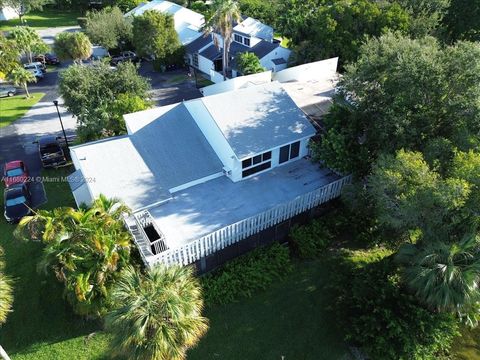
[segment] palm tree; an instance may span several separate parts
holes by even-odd
[[[459,242],[448,244],[440,241],[426,242],[422,245],[405,244],[400,249],[395,259],[404,266],[403,275],[408,286],[416,295],[422,301],[430,307],[438,311],[457,311],[465,313],[479,300],[480,270],[480,236],[475,234],[466,236]]]
[[[52,269],[59,281],[65,283],[65,295],[77,313],[96,317],[101,316],[106,312],[110,305],[110,288],[118,275],[119,271],[129,262],[131,238],[123,223],[122,214],[130,210],[116,199],[108,199],[102,195],[88,208],[75,209],[66,207],[48,211],[42,210],[35,212],[33,216],[26,217],[21,220],[14,236],[25,239],[41,240],[46,244],[42,260],[38,268],[47,271]]]
[[[21,67],[18,67],[11,71],[10,75],[9,76],[11,80],[14,84],[16,86],[22,86],[24,89],[26,93],[26,97],[29,98],[30,96],[28,89],[28,83],[32,82],[36,82],[36,78],[32,73],[25,69]]]
[[[12,279],[3,273],[4,264],[1,258],[0,259],[0,325],[6,322],[6,319],[11,309],[13,301],[13,296]],[[7,354],[0,344],[0,357],[6,360],[10,360]],[[2,256],[4,251],[0,248],[0,257]]]
[[[201,315],[203,304],[201,288],[198,280],[194,277],[192,268],[175,266],[169,267],[159,266],[147,271],[144,276],[130,266],[123,270],[120,279],[114,286],[112,293],[112,298],[116,308],[106,316],[107,329],[113,333],[112,349],[117,353],[129,353],[129,359],[146,360],[176,360],[185,359],[186,351],[197,343],[206,332],[208,328],[208,320]]]
[[[56,55],[61,59],[72,59],[75,63],[81,64],[83,59],[88,59],[92,54],[92,45],[87,35],[81,32],[72,32],[74,33],[63,32],[56,37],[54,42],[53,49]]]
[[[213,32],[218,31],[223,39],[223,55],[222,59],[223,63],[223,76],[225,81],[229,62],[229,52],[232,41],[233,29],[233,22],[241,23],[241,13],[237,1],[233,0],[214,0],[212,7],[214,11],[212,16],[205,25],[204,31],[206,35],[210,34]],[[216,37],[214,37],[214,42],[217,48],[220,48],[220,44]]]

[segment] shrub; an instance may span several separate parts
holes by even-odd
[[[282,279],[284,276],[292,271],[292,266],[288,248],[276,243],[270,246],[257,248],[249,253],[231,261],[221,268],[211,273],[204,275],[201,279],[205,300],[207,304],[211,304],[215,303],[222,304],[233,302],[242,297],[251,297],[256,290],[264,289],[276,280]]]
[[[393,359],[397,360],[418,359],[437,359],[447,354],[453,340],[458,334],[458,322],[453,315],[449,314],[432,312],[424,308],[417,303],[414,297],[407,293],[401,285],[397,271],[393,264],[391,256],[380,260],[375,259],[370,263],[366,263],[361,267],[350,267],[347,271],[339,265],[335,267],[334,282],[336,288],[339,292],[334,305],[339,322],[346,334],[346,340],[362,347],[365,352],[373,359]]]
[[[85,17],[77,17],[77,22],[79,26],[83,29],[85,29],[87,22],[87,18]]]
[[[297,256],[302,259],[309,259],[318,257],[323,253],[331,242],[333,237],[325,224],[320,220],[314,220],[309,225],[301,226],[294,226],[290,233],[291,243],[294,251]]]

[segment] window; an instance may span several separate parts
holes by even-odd
[[[244,39],[243,43],[244,41],[244,45],[249,46],[250,46],[250,39],[248,38],[244,38],[243,41]]]
[[[199,65],[198,62],[198,53],[194,53],[193,56],[193,66],[197,67],[197,69]]]
[[[242,169],[244,169],[242,172],[242,177],[246,177],[256,173],[262,171],[271,167],[271,150],[262,154],[257,155],[251,158],[246,159],[242,161]]]
[[[252,175],[256,173],[267,169],[271,167],[271,162],[269,161],[270,162],[263,163],[259,165],[243,171],[242,173],[242,177],[246,177]]]
[[[279,159],[279,163],[281,164],[295,158],[299,156],[300,148],[300,143],[299,141],[282,147],[280,149]]]
[[[239,34],[234,34],[234,40],[237,42],[242,43],[242,36],[238,35]]]

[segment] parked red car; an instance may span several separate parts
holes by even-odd
[[[5,164],[4,169],[3,180],[6,187],[12,186],[12,185],[25,183],[28,179],[28,171],[26,166],[23,161],[18,160],[16,161],[12,161]]]

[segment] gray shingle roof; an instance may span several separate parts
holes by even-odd
[[[252,47],[250,51],[255,53],[260,60],[262,58],[271,52],[279,46],[279,43],[271,43],[267,41],[261,40],[260,42],[253,47]]]
[[[132,142],[145,162],[162,184],[165,189],[170,189],[187,183],[222,171],[223,166],[184,104],[180,103],[176,105],[156,119],[147,124],[131,135]],[[142,112],[131,114],[139,119],[143,116]],[[153,112],[157,109],[147,110]]]
[[[200,98],[238,158],[243,159],[315,134],[315,130],[306,117],[278,82],[272,82],[267,84],[255,86],[230,92]]]
[[[199,51],[201,49],[206,46],[210,43],[212,43],[212,39],[211,36],[206,36],[206,37],[202,35],[192,42],[186,45],[185,48],[186,52],[192,54]]]
[[[286,62],[287,61],[283,58],[278,58],[270,60],[276,65],[285,64]]]

